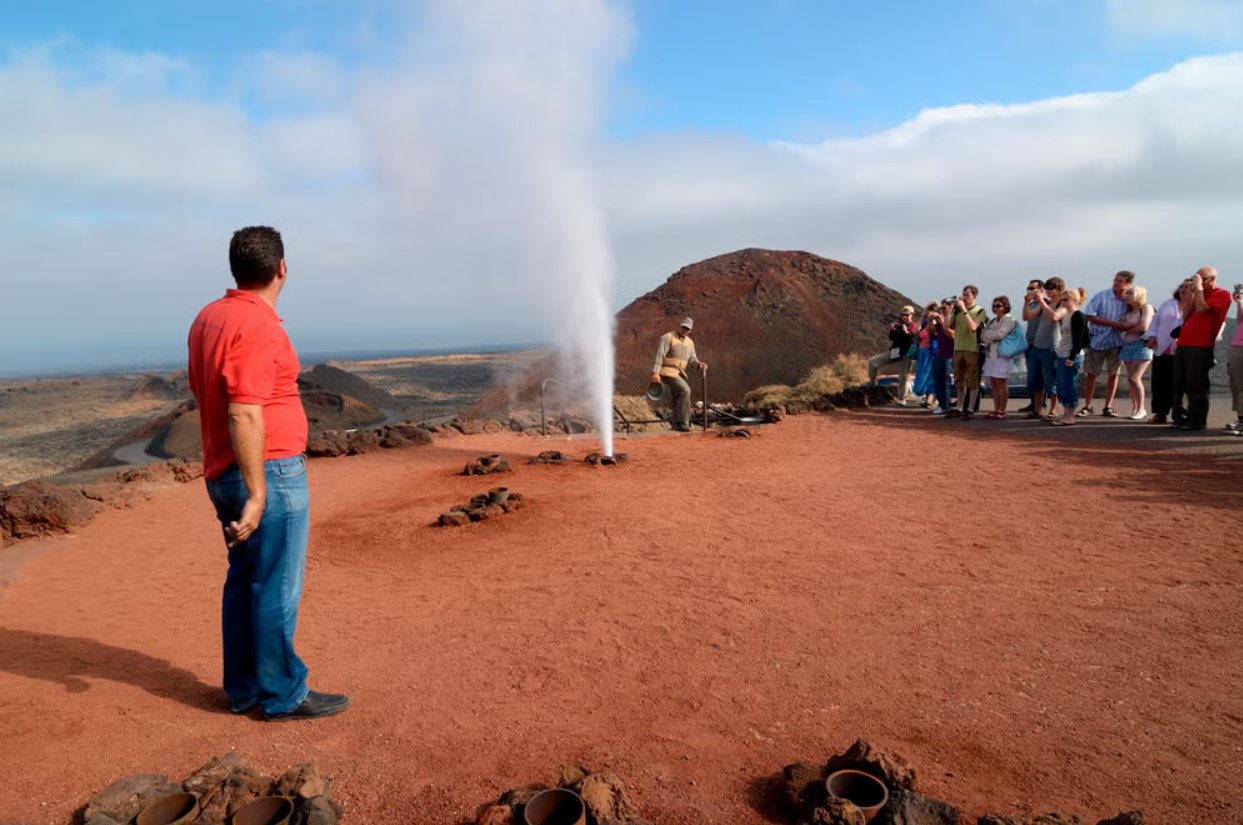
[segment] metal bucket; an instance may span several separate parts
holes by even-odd
[[[498,505],[507,501],[509,497],[509,490],[506,486],[489,489],[487,499],[489,503]]]
[[[292,800],[283,796],[270,796],[259,798],[246,805],[234,814],[231,825],[287,825],[293,812],[294,808]]]
[[[663,399],[665,392],[665,385],[661,382],[651,382],[647,388],[646,394],[649,399],[655,401],[660,401]]]
[[[198,797],[191,793],[180,792],[164,796],[144,808],[135,821],[135,825],[183,825],[192,821],[198,816]]]
[[[525,825],[586,825],[586,807],[581,797],[573,791],[563,788],[555,788],[540,792],[527,803],[524,809]]]
[[[850,802],[861,810],[866,820],[870,821],[888,802],[888,790],[884,783],[870,774],[856,770],[842,770],[830,774],[825,782],[829,796]]]

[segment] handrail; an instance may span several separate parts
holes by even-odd
[[[547,386],[550,382],[566,388],[583,397],[590,399],[590,393],[580,387],[552,377],[547,377],[541,384],[541,435],[547,437],[547,429],[545,395]],[[617,407],[613,405],[614,415],[621,419],[627,432],[631,431],[631,424]]]

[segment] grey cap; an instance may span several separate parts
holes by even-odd
[[[689,329],[693,329],[693,325],[694,323],[692,318],[686,317],[680,322],[679,326]]]

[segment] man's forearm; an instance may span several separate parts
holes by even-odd
[[[229,419],[230,433],[239,468],[250,497],[262,500],[266,500],[266,488],[264,472],[264,458],[265,424],[261,405],[239,404],[229,403]]]

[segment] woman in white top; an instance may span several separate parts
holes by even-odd
[[[1139,421],[1146,418],[1143,376],[1153,358],[1153,351],[1147,345],[1145,338],[1156,311],[1147,301],[1147,291],[1145,287],[1132,285],[1126,289],[1123,296],[1128,309],[1118,322],[1123,342],[1119,358],[1126,364],[1129,393],[1133,408],[1129,419]]]
[[[1170,333],[1182,325],[1181,299],[1189,288],[1190,278],[1174,291],[1173,296],[1158,307],[1146,334],[1147,344],[1154,354],[1151,370],[1151,404],[1153,415],[1151,423],[1166,424],[1174,403],[1173,370],[1177,342]]]
[[[999,296],[993,300],[992,307],[994,316],[980,332],[980,341],[988,347],[983,372],[983,377],[990,379],[994,410],[985,417],[991,419],[1005,419],[1008,402],[1008,378],[1013,359],[1001,355],[1001,343],[1017,325],[1017,320],[1010,314],[1011,306],[1007,296]]]

